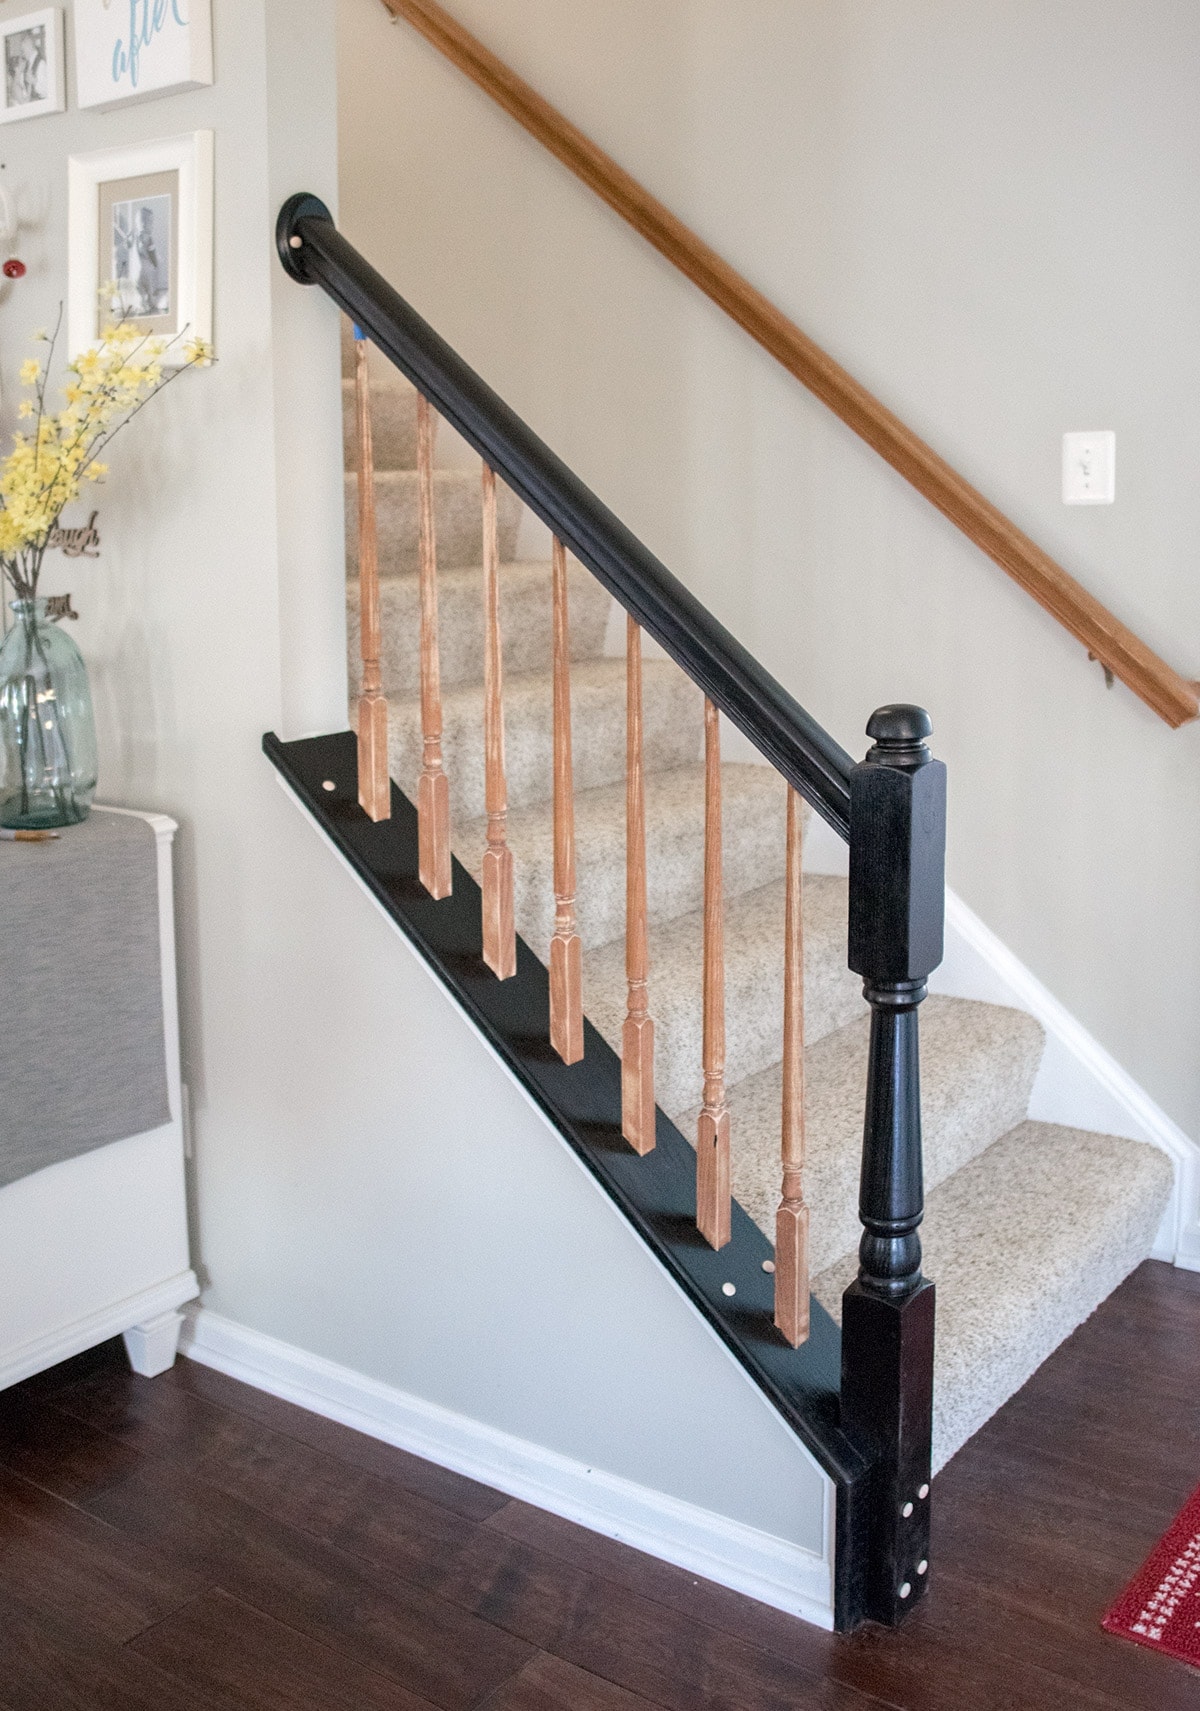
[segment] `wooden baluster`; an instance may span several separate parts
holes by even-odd
[[[423,763],[418,785],[419,876],[422,884],[435,900],[450,896],[452,887],[448,779],[443,768],[438,621],[436,544],[432,465],[434,421],[427,397],[417,393],[417,443],[419,506],[420,680],[423,747]]]
[[[722,869],[721,786],[718,709],[707,699],[705,703],[705,802],[703,997],[703,1052],[704,1102],[698,1123],[697,1144],[697,1227],[713,1248],[720,1249],[731,1237],[730,1120],[724,1085],[725,1016]]]
[[[380,603],[372,431],[366,339],[358,327],[354,327],[356,399],[360,646],[362,675],[357,718],[358,792],[360,804],[373,822],[390,818],[391,798],[388,764],[388,704],[382,692]]]
[[[808,1255],[809,1210],[803,1196],[803,1170],[805,1149],[804,1076],[804,970],[803,959],[801,802],[797,792],[789,786],[787,804],[786,899],[785,912],[782,1137],[782,1196],[776,1219],[775,1294],[775,1324],[792,1347],[798,1347],[808,1338],[810,1317]]]
[[[646,1154],[655,1146],[656,1118],[654,1082],[654,1023],[648,1008],[648,940],[644,781],[642,747],[642,679],[640,630],[632,617],[627,618],[626,950],[627,1010],[622,1039],[622,1133],[637,1153]]]
[[[507,805],[504,747],[502,649],[499,602],[499,561],[495,472],[484,462],[482,476],[483,526],[483,579],[485,630],[484,711],[485,737],[485,803],[487,815],[487,845],[483,857],[482,890],[483,959],[499,979],[508,978],[516,974],[513,859],[506,837]]]
[[[570,692],[570,646],[566,557],[563,543],[554,537],[552,551],[553,657],[554,843],[555,928],[550,947],[550,1037],[552,1046],[567,1065],[578,1061],[584,1056],[582,998],[582,949],[575,913],[576,874]]]

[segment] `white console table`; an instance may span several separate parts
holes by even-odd
[[[134,1370],[152,1377],[174,1361],[181,1321],[180,1306],[199,1294],[188,1251],[173,910],[172,843],[177,824],[164,815],[98,808],[92,814],[102,832],[104,815],[126,815],[146,823],[155,844],[138,885],[152,894],[130,899],[130,908],[156,910],[167,1118],[156,1126],[97,1143],[87,1131],[88,1114],[76,1100],[62,1120],[62,1138],[54,1135],[52,1113],[48,1145],[75,1154],[30,1170],[27,1158],[18,1167],[28,1172],[0,1187],[0,1389],[121,1332]],[[10,943],[5,951],[6,1011],[21,1002],[22,958]],[[120,1127],[120,1089],[110,1090],[109,1108],[96,1112],[102,1138]],[[70,948],[72,898],[65,895],[55,927],[62,944]],[[46,845],[0,845],[5,856],[37,857]],[[1,876],[21,884],[22,870],[9,868]],[[88,831],[86,826],[64,831],[63,841]],[[78,1043],[87,1075],[87,1040]],[[39,997],[30,1002],[45,1003],[45,968]],[[153,1016],[153,1052],[157,1053],[157,1016]],[[163,1110],[160,1080],[155,1117]]]

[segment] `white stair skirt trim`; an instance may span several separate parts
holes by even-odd
[[[1030,1099],[1029,1118],[1117,1135],[1152,1144],[1170,1156],[1176,1167],[1175,1186],[1156,1239],[1153,1257],[1200,1271],[1200,1149],[1106,1050],[957,895],[947,891],[946,959],[929,983],[932,990],[1009,1005],[1033,1015],[1046,1031],[1046,1047]]]
[[[1156,1239],[1153,1257],[1200,1272],[1200,1148],[954,892],[947,889],[945,959],[928,983],[932,992],[1013,1007],[1035,1016],[1046,1034],[1046,1047],[1030,1100],[1029,1118],[1148,1142],[1166,1153],[1175,1163],[1175,1186]],[[812,872],[846,874],[848,851],[840,839],[815,815],[810,819],[805,839],[805,867]]]
[[[188,1270],[9,1352],[0,1363],[0,1390],[138,1326],[143,1326],[196,1298],[199,1293],[199,1284],[193,1272]]]
[[[199,1307],[186,1312],[180,1352],[239,1380],[712,1581],[827,1629],[832,1628],[832,1560],[730,1519],[605,1472],[436,1405]],[[825,1537],[833,1541],[833,1486],[828,1484]]]

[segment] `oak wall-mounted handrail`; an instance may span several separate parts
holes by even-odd
[[[705,293],[1081,642],[1084,648],[1174,728],[1200,715],[1197,685],[1186,681],[896,416],[620,166],[433,0],[382,0],[391,14],[410,23]]]

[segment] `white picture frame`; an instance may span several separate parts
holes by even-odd
[[[52,7],[10,18],[0,15],[0,124],[66,111],[64,35],[63,10]]]
[[[73,17],[76,100],[79,107],[103,109],[213,84],[211,0],[116,0],[74,0]]]
[[[67,323],[69,352],[73,356],[98,343],[102,322],[123,311],[150,332],[212,341],[213,132],[206,130],[69,157],[68,166],[68,268]],[[101,306],[101,288],[115,282],[118,296]]]

